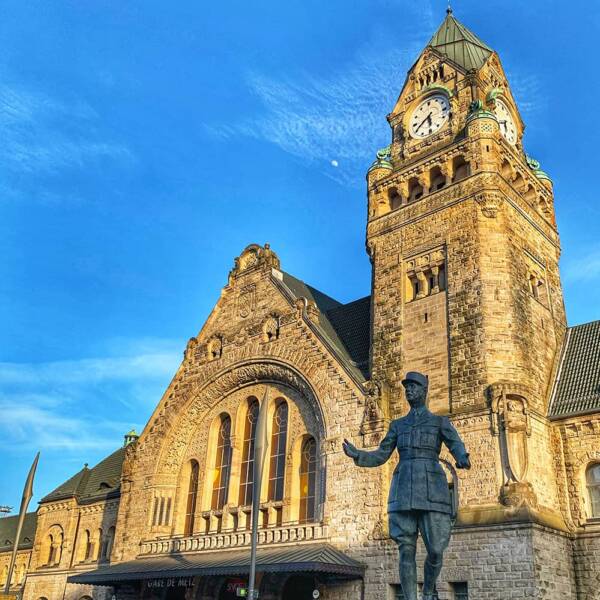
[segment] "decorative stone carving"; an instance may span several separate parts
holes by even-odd
[[[382,389],[379,383],[374,381],[370,381],[365,384],[365,389],[366,393],[365,400],[364,412],[360,430],[361,435],[363,435],[363,446],[377,446],[382,438],[387,426],[387,422],[384,411],[381,406],[382,400]]]
[[[489,389],[492,421],[492,433],[498,437],[504,478],[501,494],[502,502],[508,506],[518,506],[525,503],[530,506],[537,506],[537,500],[532,485],[526,481],[529,467],[529,453],[527,440],[531,433],[531,424],[526,397],[529,393],[524,387],[510,382],[493,384]]]
[[[323,410],[310,384],[292,367],[282,363],[261,361],[236,365],[219,374],[215,374],[212,380],[201,384],[191,389],[183,400],[187,405],[181,413],[182,417],[175,423],[162,423],[161,427],[165,429],[169,428],[173,433],[169,439],[169,443],[163,446],[165,453],[157,466],[164,472],[177,472],[183,460],[183,456],[196,427],[208,410],[235,389],[259,382],[275,382],[285,385],[299,393],[305,398],[310,409],[310,418],[313,422],[311,428],[319,439],[323,439],[325,434],[325,426]],[[322,394],[327,395],[324,388]]]
[[[196,349],[198,345],[198,341],[197,338],[193,337],[191,338],[190,338],[187,344],[184,354],[184,359],[188,361],[192,359],[194,355]]]
[[[252,314],[256,306],[256,285],[250,285],[241,289],[237,299],[238,315],[242,318],[246,318]]]
[[[475,195],[475,199],[479,204],[484,215],[489,218],[495,218],[497,215],[503,199],[500,194],[491,192],[487,192]]]
[[[207,344],[207,357],[209,361],[216,360],[222,357],[223,343],[221,336],[215,336],[209,340]]]
[[[236,278],[241,274],[254,268],[269,268],[280,269],[280,261],[275,252],[271,248],[267,242],[263,248],[257,244],[252,244],[246,247],[242,253],[234,261],[234,266],[229,275],[229,285],[233,285]]]
[[[405,297],[407,302],[420,299],[439,292],[445,289],[445,251],[443,246],[407,260],[405,264],[405,270],[407,278],[407,288]]]
[[[262,329],[262,337],[264,342],[270,342],[275,340],[279,338],[280,327],[280,323],[278,315],[272,314],[263,322]]]

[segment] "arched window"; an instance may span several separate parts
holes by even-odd
[[[212,510],[221,510],[228,500],[228,493],[229,479],[231,467],[231,456],[232,452],[231,441],[231,419],[229,415],[221,415],[217,443],[211,505]]]
[[[388,192],[388,195],[390,210],[395,210],[402,205],[402,198],[397,188],[395,187],[391,187]]]
[[[431,169],[430,174],[430,179],[431,183],[430,188],[430,192],[434,192],[440,190],[445,186],[446,182],[446,177],[441,171],[440,167],[436,166]]]
[[[55,542],[54,537],[52,534],[48,534],[48,554],[47,565],[50,565],[54,563],[56,550]]]
[[[590,502],[591,512],[591,518],[600,518],[600,464],[595,464],[587,468],[586,475],[586,480]]]
[[[315,517],[316,497],[316,442],[314,438],[310,437],[305,440],[302,445],[300,463],[300,496],[299,519],[300,523],[304,523],[313,521]]]
[[[273,416],[271,441],[268,496],[268,500],[273,500],[278,501],[283,500],[285,463],[288,422],[288,404],[283,400],[278,403]]]
[[[188,490],[186,507],[186,511],[184,531],[184,535],[189,536],[193,534],[194,530],[194,521],[196,509],[197,495],[199,475],[199,463],[195,460],[190,461],[190,473]]]
[[[417,178],[411,178],[408,183],[408,201],[412,202],[419,199],[423,196],[424,191],[423,187]]]
[[[47,558],[46,563],[47,566],[53,566],[59,564],[61,557],[63,538],[62,529],[57,525],[53,525],[44,540],[41,552],[41,556]]]
[[[252,397],[248,399],[248,405],[247,416],[244,428],[244,432],[242,456],[240,479],[239,505],[244,506],[251,504],[252,500],[253,469],[254,463],[254,442],[259,410],[259,404],[256,398]]]
[[[91,560],[93,553],[93,542],[91,534],[89,530],[85,530],[84,535],[84,542],[85,546],[84,561]]]
[[[454,181],[458,181],[463,179],[470,175],[470,166],[468,162],[466,162],[463,156],[456,156],[453,160]]]
[[[8,565],[4,565],[3,569],[2,570],[2,574],[0,578],[0,583],[3,587],[5,585],[8,577]]]

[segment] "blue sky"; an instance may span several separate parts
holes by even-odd
[[[22,483],[36,450],[42,450],[34,502],[88,462],[92,465],[121,444],[123,434],[133,426],[141,429],[178,365],[188,337],[196,334],[218,297],[234,258],[250,242],[270,242],[284,269],[345,302],[368,294],[371,270],[364,249],[366,168],[390,136],[385,116],[391,109],[409,68],[446,14],[443,0],[329,0],[207,2],[6,0],[0,9],[0,422],[0,504],[18,506]],[[554,179],[557,217],[563,246],[562,270],[569,324],[600,319],[600,208],[596,189],[598,120],[590,106],[600,93],[594,60],[600,20],[600,4],[580,1],[462,1],[454,3],[455,15],[500,54],[527,126],[525,147]]]

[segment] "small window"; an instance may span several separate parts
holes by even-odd
[[[586,474],[586,479],[589,497],[590,501],[591,515],[592,518],[600,518],[600,464],[596,464],[588,467]]]
[[[470,166],[468,162],[462,156],[458,156],[453,159],[454,181],[459,181],[469,176],[470,174]]]
[[[408,195],[408,201],[411,202],[419,199],[423,196],[424,190],[422,186],[416,178],[412,178],[409,180]]]
[[[392,587],[394,595],[394,600],[405,600],[406,597],[403,592],[402,586],[398,584],[394,584]],[[434,590],[432,597],[435,600],[439,600],[439,596],[437,590]],[[422,592],[422,584],[418,582],[418,594],[420,599]]]
[[[402,199],[396,187],[391,187],[388,192],[388,198],[389,202],[390,210],[395,210],[402,205]]]
[[[451,584],[452,589],[453,593],[453,600],[468,600],[468,586],[467,582],[456,582]]]

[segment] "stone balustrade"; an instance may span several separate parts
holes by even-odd
[[[162,539],[143,540],[140,545],[140,555],[157,555],[173,553],[190,552],[250,546],[251,540],[251,530],[242,531],[226,531],[218,533],[198,534],[186,537],[181,536]],[[313,540],[324,539],[328,537],[328,526],[318,523],[308,523],[304,524],[292,524],[280,527],[275,527],[258,530],[258,544],[263,545],[298,542],[306,540]]]

